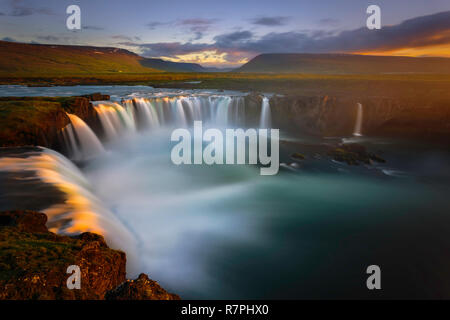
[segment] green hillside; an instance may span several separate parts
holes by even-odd
[[[0,41],[0,75],[3,76],[27,76],[46,75],[50,74],[59,75],[98,74],[137,73],[149,73],[160,72],[160,70],[143,66],[140,61],[145,59],[129,51],[123,49],[100,47],[78,46],[52,45],[30,44],[19,43]]]
[[[382,56],[353,55],[345,54],[261,54],[234,71],[236,72],[263,73],[296,73],[319,74],[373,74],[418,73],[450,74],[450,58],[425,58]]]

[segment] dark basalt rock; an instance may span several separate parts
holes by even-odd
[[[97,101],[110,100],[110,96],[109,95],[105,95],[97,92],[98,93],[87,94],[89,95],[85,95],[81,96],[84,97],[90,100],[91,101]]]
[[[149,279],[147,275],[142,273],[136,280],[128,280],[120,285],[116,288],[106,293],[105,298],[108,300],[180,300],[180,297],[178,295],[169,293],[165,290],[156,282],[150,279]]]
[[[292,154],[291,157],[292,158],[296,160],[304,160],[305,158],[305,156],[303,154],[296,152]]]
[[[372,153],[367,152],[366,148],[362,145],[355,143],[349,144],[342,144],[335,148],[329,151],[328,154],[330,156],[335,160],[341,162],[345,162],[350,165],[359,165],[360,163],[369,164],[373,164],[373,161],[382,163],[387,162],[379,156]]]
[[[108,100],[110,96],[97,93],[91,95],[70,97],[0,97],[0,147],[24,146],[26,145],[47,147],[60,151],[64,151],[61,134],[61,130],[71,122],[66,113],[74,114],[83,120],[98,134],[102,134],[102,127],[96,111],[90,101]]]
[[[44,233],[48,232],[46,225],[47,219],[46,214],[33,212],[33,211],[24,210],[22,211],[0,212],[0,227],[6,227],[4,226],[15,227],[19,231],[23,232],[38,233]]]

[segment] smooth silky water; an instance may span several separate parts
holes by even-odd
[[[432,297],[450,298],[450,278],[449,155],[445,151],[434,148],[420,149],[413,144],[362,137],[348,138],[383,151],[388,164],[370,167],[352,167],[325,159],[317,160],[302,170],[290,165],[286,158],[280,172],[274,176],[260,176],[258,167],[247,165],[173,165],[170,158],[172,129],[179,123],[164,124],[159,118],[158,125],[137,132],[129,127],[119,138],[105,142],[106,151],[85,163],[82,170],[96,195],[136,239],[138,260],[133,270],[147,273],[164,287],[186,299],[331,298],[376,298],[377,294],[366,289],[366,267],[375,263],[381,267],[383,298]],[[145,87],[75,87],[30,88],[8,86],[0,89],[1,95],[17,95],[15,90],[24,95],[73,95],[97,91],[127,98],[164,92]],[[311,141],[309,137],[295,136],[290,141]],[[268,116],[261,116],[261,125],[267,126]],[[177,95],[190,93],[174,91]]]

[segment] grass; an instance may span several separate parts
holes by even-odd
[[[69,120],[65,117],[65,112],[76,113],[76,104],[73,102],[80,98],[72,97],[0,97],[0,146],[15,146],[27,144],[33,145],[46,142],[42,140],[46,133],[53,132],[65,126]]]
[[[22,76],[18,73],[8,77],[0,77],[0,84],[18,84],[35,86],[60,85],[146,85],[158,87],[171,87],[191,89],[224,89],[248,91],[273,92],[283,94],[308,95],[337,95],[341,94],[350,95],[357,94],[363,96],[409,96],[419,95],[450,96],[450,75],[414,74],[383,74],[349,75],[285,74],[257,74],[235,73],[154,73],[132,74],[93,74],[88,76],[79,74],[65,75],[57,75],[47,74],[39,76]],[[196,84],[188,83],[191,81],[202,81]]]
[[[2,227],[0,234],[0,280],[7,280],[20,277],[27,273],[45,273],[56,268],[63,268],[76,262],[76,255],[81,248],[81,241],[68,238],[64,242],[65,237],[59,237],[59,242],[55,241],[55,235],[51,233],[29,233],[17,231],[15,227]]]

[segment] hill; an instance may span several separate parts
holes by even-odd
[[[152,68],[160,70],[163,70],[167,72],[222,72],[229,71],[229,69],[222,69],[210,67],[204,67],[199,64],[193,63],[185,63],[168,61],[160,59],[152,58],[146,58],[141,60],[141,64],[146,67]]]
[[[0,74],[4,75],[8,74],[33,75],[60,74],[64,75],[71,74],[88,74],[111,73],[137,73],[160,72],[158,70],[142,66],[140,62],[143,58],[127,50],[115,48],[83,46],[53,45],[29,44],[0,41]]]
[[[239,68],[234,70],[236,72],[259,73],[296,73],[319,74],[370,74],[421,73],[450,74],[450,58],[427,58],[384,56],[354,55],[348,54],[261,54]]]
[[[134,73],[181,72],[213,72],[220,71],[213,68],[205,68],[198,64],[188,63],[181,63],[166,61],[159,59],[150,59],[142,57],[134,53],[124,49],[108,47],[30,44],[0,41],[0,76],[34,76],[57,75],[80,75]]]

